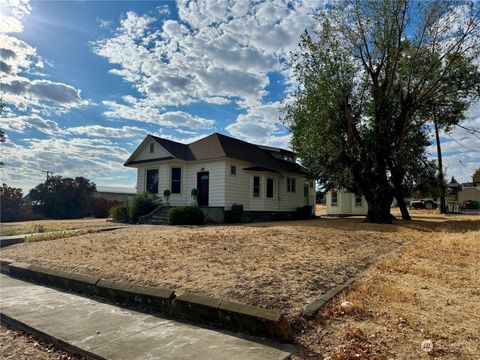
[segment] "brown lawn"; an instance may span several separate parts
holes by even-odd
[[[85,219],[63,220],[42,220],[28,221],[14,222],[0,223],[0,236],[5,236],[21,234],[26,234],[43,232],[62,231],[81,229],[89,229],[111,225],[111,223],[107,223],[106,219],[84,218]]]
[[[335,359],[380,358],[417,358],[425,353],[419,350],[422,339],[445,342],[433,354],[454,358],[455,354],[469,355],[478,349],[472,345],[479,341],[474,325],[480,323],[479,284],[480,218],[472,216],[442,216],[422,211],[410,222],[397,221],[394,225],[364,224],[361,218],[337,219],[328,218],[305,221],[198,227],[140,226],[103,233],[81,235],[71,238],[15,245],[1,251],[1,257],[99,276],[104,278],[174,288],[178,293],[193,292],[269,308],[281,309],[294,324],[294,340],[300,348],[296,358],[319,358],[326,354]],[[307,320],[301,317],[302,308],[325,291],[359,273],[366,274],[350,293],[342,295],[315,320]],[[346,299],[352,301],[353,306],[343,311],[339,304]]]

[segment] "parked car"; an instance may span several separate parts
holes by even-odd
[[[435,209],[439,206],[438,205],[436,201],[432,199],[413,199],[410,203],[410,209],[426,209],[428,210]]]
[[[473,200],[466,200],[460,203],[460,207],[463,209],[479,209],[480,207],[479,203]]]

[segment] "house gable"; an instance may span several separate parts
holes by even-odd
[[[172,159],[176,158],[169,152],[159,143],[158,143],[154,137],[148,135],[137,148],[123,165],[128,166],[138,164],[146,162],[158,160],[158,161]],[[153,151],[151,153],[151,146]]]

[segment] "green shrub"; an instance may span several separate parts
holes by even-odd
[[[123,202],[116,200],[108,200],[104,198],[100,197],[101,198],[95,198],[93,201],[91,209],[92,213],[95,218],[104,218],[108,217],[110,209],[117,206],[123,205]]]
[[[132,223],[137,223],[140,217],[146,215],[152,211],[156,208],[161,205],[160,199],[154,194],[144,192],[137,195],[130,200],[128,205],[129,213],[129,221]]]
[[[129,220],[129,213],[128,209],[126,205],[119,205],[121,206],[116,206],[110,209],[110,216],[114,222],[128,222]]]
[[[225,212],[225,221],[228,223],[237,223],[242,222],[243,212],[244,210],[243,205],[239,204],[234,204],[231,206],[231,210]]]
[[[296,218],[301,220],[305,219],[309,219],[312,218],[312,206],[308,205],[306,205],[302,207],[298,207],[296,211]]]
[[[203,212],[197,207],[191,206],[186,206],[184,207],[175,207],[170,209],[168,213],[168,221],[170,225],[202,225],[205,221]]]

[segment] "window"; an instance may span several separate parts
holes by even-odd
[[[232,175],[236,175],[237,171],[237,167],[234,165],[233,164],[230,168],[230,174]]]
[[[362,195],[358,194],[355,194],[355,206],[359,207],[363,206]]]
[[[304,188],[304,197],[308,197],[308,194],[309,190],[308,185],[305,185]]]
[[[253,179],[253,197],[260,197],[260,177],[256,176],[254,176]]]
[[[331,206],[337,206],[338,204],[338,193],[336,192],[331,192]]]
[[[294,178],[287,178],[287,192],[296,192],[296,179]]]
[[[150,143],[149,149],[150,153],[154,153],[154,143]]]
[[[274,196],[274,180],[270,178],[267,178],[267,184],[266,197],[269,198],[273,198]]]
[[[181,168],[171,168],[171,193],[173,194],[177,194],[181,193]]]
[[[157,194],[158,192],[158,179],[159,173],[158,169],[149,169],[151,170],[147,170],[146,179],[146,191],[153,194]]]

